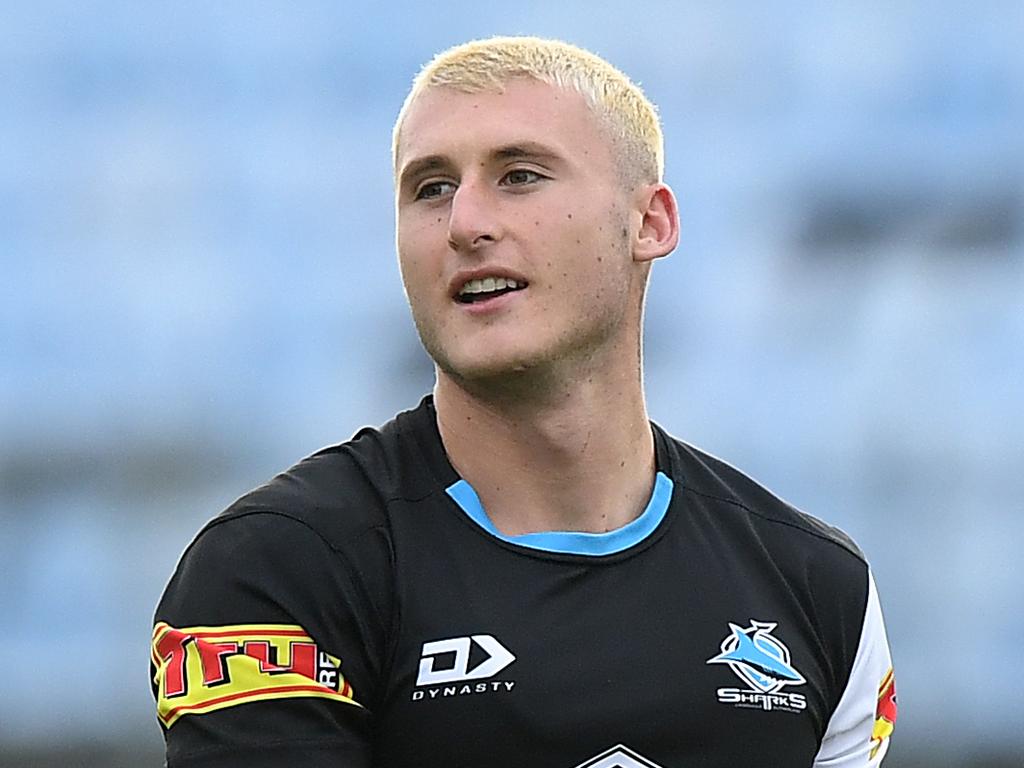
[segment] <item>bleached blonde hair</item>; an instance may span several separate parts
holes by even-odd
[[[392,151],[393,166],[396,172],[401,130],[411,105],[424,90],[433,87],[449,87],[464,92],[501,91],[506,82],[514,78],[530,78],[581,94],[609,136],[620,169],[631,183],[652,183],[662,181],[664,170],[664,140],[656,108],[639,87],[622,72],[600,57],[586,50],[563,41],[533,37],[495,37],[461,44],[437,54],[417,75],[400,111],[393,130]]]

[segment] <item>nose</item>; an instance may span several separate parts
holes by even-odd
[[[448,228],[448,244],[453,250],[471,252],[500,239],[501,232],[497,202],[487,189],[484,183],[464,179],[453,196],[450,208]]]

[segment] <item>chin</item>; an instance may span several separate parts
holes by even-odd
[[[510,383],[529,376],[544,369],[544,359],[542,355],[521,353],[517,354],[506,350],[501,355],[463,355],[441,352],[437,355],[428,350],[440,370],[456,381],[469,385],[474,384],[482,385],[501,382]]]
[[[453,378],[467,382],[474,381],[484,382],[490,380],[515,377],[526,374],[537,366],[526,361],[517,359],[491,359],[482,360],[436,361],[441,369]]]

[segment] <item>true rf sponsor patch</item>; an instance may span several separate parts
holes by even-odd
[[[157,688],[158,718],[167,728],[183,715],[205,713],[253,701],[297,697],[325,698],[359,706],[353,690],[341,673],[341,660],[322,651],[301,627],[294,625],[241,625],[174,628],[162,622],[155,625],[152,643],[153,680]]]

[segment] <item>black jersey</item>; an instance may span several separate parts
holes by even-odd
[[[519,768],[681,768],[759,764],[783,767],[878,765],[896,716],[888,646],[871,574],[862,554],[844,534],[788,506],[733,468],[654,428],[657,473],[651,498],[643,514],[622,529],[603,534],[560,532],[505,536],[493,526],[473,490],[449,465],[429,397],[379,430],[363,429],[350,442],[320,451],[239,500],[204,528],[185,553],[157,609],[152,652],[154,692],[167,743],[168,768],[291,766],[354,768]]]

